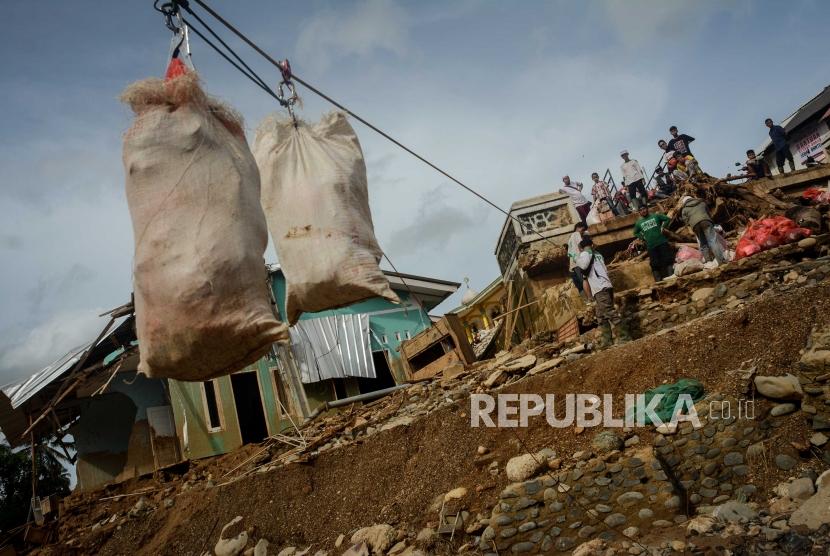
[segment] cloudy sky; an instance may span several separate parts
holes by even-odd
[[[557,189],[563,173],[587,182],[591,171],[618,170],[620,148],[627,148],[647,167],[659,159],[655,144],[673,123],[697,138],[694,151],[708,172],[722,175],[765,137],[764,117],[780,120],[830,82],[830,63],[824,41],[830,6],[826,1],[704,1],[472,2],[315,1],[299,2],[213,0],[211,4],[277,58],[289,57],[296,72],[506,208],[513,201]],[[131,290],[132,235],[124,194],[120,149],[122,132],[130,125],[130,113],[116,98],[130,81],[164,73],[170,34],[149,0],[4,2],[0,38],[0,95],[3,113],[0,186],[0,385],[32,372],[93,335],[103,323],[96,314],[127,301]],[[504,216],[356,123],[369,168],[371,206],[379,240],[399,270],[459,281],[468,276],[476,289],[498,276],[494,248]],[[228,101],[245,115],[249,131],[276,105],[194,36],[193,58],[210,92]],[[329,107],[310,94],[304,94],[304,118],[315,119]],[[239,49],[260,73],[276,83],[276,72],[243,47]],[[460,292],[439,309],[456,305]]]

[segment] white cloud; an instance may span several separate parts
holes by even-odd
[[[729,12],[736,13],[750,9],[749,2],[738,0],[723,1],[719,0],[699,1],[694,3],[662,2],[655,2],[651,0],[607,0],[603,6],[606,17],[624,45],[628,47],[639,47],[655,41],[680,41],[701,31],[708,20],[717,13]]]
[[[327,10],[316,13],[304,26],[299,35],[295,49],[298,59],[302,60],[304,66],[318,72],[328,69],[332,63],[338,60],[354,56],[364,57],[379,52],[386,52],[402,58],[407,53],[408,41],[409,20],[405,11],[395,3],[387,0],[366,0],[358,4],[345,7],[341,11]]]
[[[5,384],[35,373],[70,350],[94,339],[105,323],[99,315],[104,309],[97,308],[59,313],[52,316],[32,329],[21,341],[0,352],[0,384]]]

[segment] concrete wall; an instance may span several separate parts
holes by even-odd
[[[103,395],[83,399],[80,420],[69,429],[75,441],[78,457],[77,465],[78,490],[89,490],[154,471],[155,466],[146,408],[169,405],[162,380],[146,378],[142,375],[129,376],[130,384],[125,383],[125,372],[116,376]]]
[[[219,399],[221,426],[218,430],[209,430],[202,382],[168,381],[177,434],[185,457],[195,459],[226,453],[242,445],[242,439],[230,377],[224,376],[214,380]],[[286,399],[279,400],[296,421],[326,402],[336,399],[332,381],[304,385],[290,376],[295,371],[289,349],[277,348],[277,357],[267,356],[245,369],[257,373],[263,407],[269,434],[273,435],[292,426],[288,416],[281,410],[278,402],[280,389]],[[396,291],[402,302],[399,306],[379,298],[371,299],[338,310],[303,314],[301,320],[339,314],[369,314],[372,334],[372,351],[386,351],[393,377],[398,383],[406,380],[398,349],[401,341],[413,336],[431,325],[430,317],[414,303],[407,291]],[[281,273],[272,273],[272,287],[280,314],[285,315],[285,280]],[[346,396],[360,394],[358,381],[352,378],[345,378],[343,384]],[[185,427],[187,431],[187,448],[185,449]]]

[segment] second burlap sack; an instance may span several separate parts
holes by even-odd
[[[258,128],[253,149],[262,180],[262,205],[286,280],[286,317],[292,325],[303,312],[315,312],[344,306],[376,296],[395,302],[400,302],[378,265],[383,254],[375,237],[369,205],[365,163],[358,139],[345,114],[332,111],[314,125],[299,121],[296,128],[291,120],[274,115],[267,118]]]

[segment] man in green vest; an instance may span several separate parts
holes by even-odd
[[[673,274],[674,254],[663,231],[664,226],[668,224],[671,220],[664,214],[656,212],[650,214],[648,207],[644,206],[639,211],[640,218],[636,222],[634,228],[634,235],[644,243],[648,252],[650,264],[655,281],[659,281]]]

